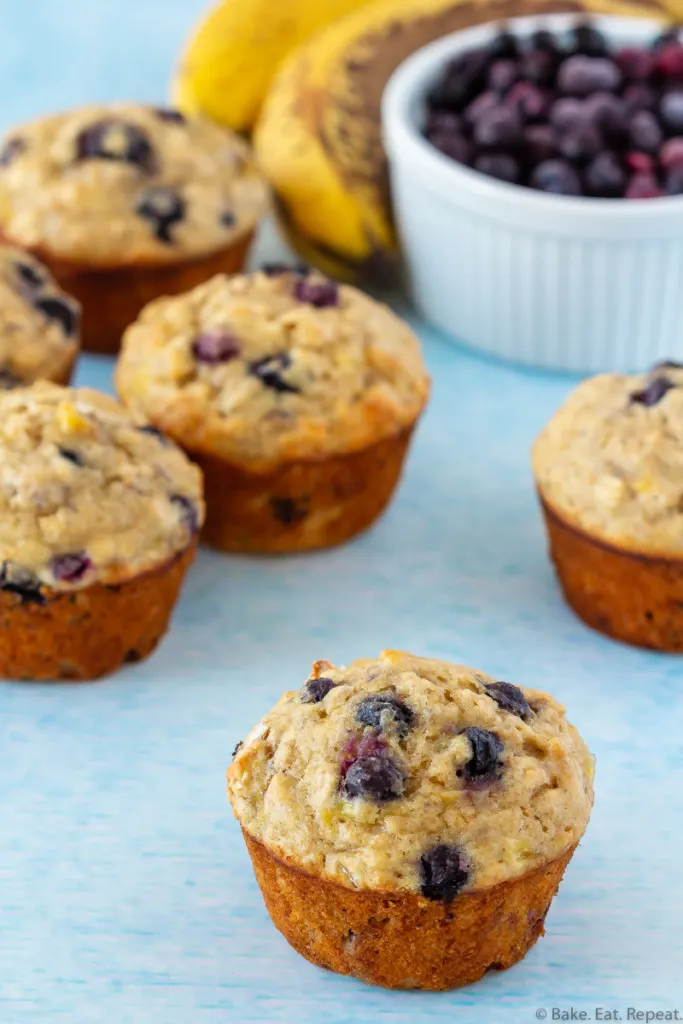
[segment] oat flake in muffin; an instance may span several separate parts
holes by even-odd
[[[30,256],[13,247],[0,245],[0,389],[10,389],[42,378],[64,383],[67,379],[78,350],[79,305],[59,289],[46,268]]]
[[[540,435],[534,447],[534,472],[543,498],[566,520],[599,539],[647,554],[680,555],[683,551],[683,366],[666,362],[645,375],[602,375],[583,382],[572,394]]]
[[[209,122],[188,119],[175,110],[122,103],[108,106],[92,106],[49,117],[15,128],[0,145],[0,228],[13,242],[71,260],[105,266],[134,263],[175,261],[225,248],[252,229],[266,206],[266,188],[256,170],[245,142]]]
[[[593,759],[574,727],[567,722],[563,708],[544,692],[522,689],[469,668],[387,650],[376,660],[360,660],[343,669],[324,661],[315,663],[311,679],[298,691],[285,694],[240,745],[228,773],[228,792],[236,815],[246,831],[288,862],[346,886],[383,891],[407,890],[446,902],[459,892],[484,888],[522,875],[559,857],[578,842],[586,827],[592,803]]]
[[[204,518],[201,473],[174,445],[139,422],[111,398],[86,389],[66,389],[40,382],[33,387],[0,393],[0,588],[26,596],[43,585],[56,590],[79,588],[96,582],[119,583],[156,567],[188,547]]]
[[[288,460],[314,458],[354,451],[398,433],[417,419],[427,399],[430,383],[417,339],[409,328],[387,308],[353,288],[337,284],[317,274],[271,268],[267,271],[230,278],[220,275],[183,296],[164,298],[150,304],[126,333],[116,377],[118,392],[127,404],[143,413],[187,448],[211,454],[258,472]]]

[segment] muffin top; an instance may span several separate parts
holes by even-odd
[[[352,287],[340,286],[318,274],[271,267],[251,275],[218,276],[182,296],[159,299],[147,306],[125,335],[116,380],[120,397],[189,449],[214,455],[255,470],[266,470],[284,461],[355,451],[411,427],[426,402],[430,385],[417,338],[390,310]]]
[[[204,518],[201,473],[179,449],[106,396],[87,389],[67,389],[43,382],[0,394],[0,588],[27,600],[41,600],[41,586],[60,591],[84,587],[96,582],[115,584],[154,568],[188,547]]]
[[[42,119],[13,129],[0,146],[0,226],[6,236],[22,245],[72,259],[103,266],[140,262],[172,262],[209,253],[227,246],[253,228],[266,206],[266,187],[255,168],[249,148],[241,139],[208,122],[186,118],[176,110],[123,103],[106,106],[92,106]]]
[[[592,802],[593,759],[574,727],[567,722],[563,708],[544,692],[522,689],[466,667],[387,650],[376,660],[358,660],[345,669],[320,660],[301,690],[287,693],[240,744],[228,772],[228,792],[236,815],[247,832],[290,863],[350,887],[384,891],[411,890],[432,899],[450,899],[461,890],[480,889],[527,872],[564,853],[579,840],[587,824]]]
[[[40,379],[63,381],[68,375],[79,346],[78,335],[80,308],[77,302],[60,290],[46,268],[30,256],[16,248],[0,245],[0,389],[8,389]]]
[[[571,395],[536,441],[533,456],[535,474],[541,495],[562,518],[601,540],[646,554],[683,555],[683,366],[664,362],[645,375],[602,375],[583,382]]]

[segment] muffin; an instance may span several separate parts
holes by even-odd
[[[126,332],[115,379],[122,400],[176,440],[204,470],[207,502],[206,541],[223,550],[249,552],[293,552],[339,544],[370,525],[385,508],[397,484],[413,430],[428,397],[429,383],[417,338],[390,310],[353,288],[338,285],[320,275],[273,266],[251,275],[215,278],[183,296],[161,299],[150,305]]]
[[[0,245],[0,389],[5,390],[31,383],[42,378],[61,384],[68,384],[79,347],[79,330],[80,308],[77,302],[60,290],[45,267],[24,252],[13,247]]]
[[[265,903],[277,928],[297,951],[319,966],[390,988],[446,989],[475,982],[491,969],[504,970],[522,958],[543,932],[546,913],[568,863],[586,827],[592,804],[593,759],[560,705],[544,692],[522,689],[469,668],[387,650],[376,660],[360,660],[343,669],[319,660],[301,690],[287,693],[237,748],[227,776],[229,797],[243,832]]]
[[[602,375],[583,382],[573,393],[537,439],[533,454],[534,470],[548,532],[551,554],[567,602],[588,625],[610,636],[643,647],[674,652],[683,651],[683,365],[665,362],[643,376]]]
[[[184,575],[192,560],[204,512],[200,471],[175,446],[108,397],[86,389],[73,390],[39,382],[30,387],[0,393],[0,676],[22,679],[91,679],[149,655],[164,633]]]
[[[179,293],[221,271],[233,272],[241,269],[256,223],[267,206],[267,189],[255,168],[247,143],[211,123],[186,118],[176,110],[124,103],[81,108],[18,127],[0,145],[0,236],[32,252],[45,262],[60,285],[83,305],[83,347],[96,352],[116,352],[123,332],[147,302],[160,295]]]

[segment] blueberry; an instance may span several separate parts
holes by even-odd
[[[28,603],[45,604],[46,600],[39,579],[30,571],[9,561],[6,561],[0,564],[0,590],[14,594],[21,598],[22,602]]]
[[[520,178],[520,169],[518,161],[513,157],[504,153],[484,153],[475,160],[473,166],[478,171],[496,179],[513,183],[518,182]]]
[[[309,268],[305,265],[300,264],[292,266],[279,262],[263,263],[260,269],[263,274],[269,277],[276,277],[291,273],[301,276],[306,276],[309,272]]]
[[[291,366],[291,358],[289,353],[286,352],[267,357],[250,364],[250,372],[260,380],[263,385],[279,393],[299,393],[299,388],[287,382],[281,374]]]
[[[550,159],[539,164],[533,171],[530,182],[533,187],[545,192],[560,195],[577,196],[582,194],[581,182],[574,168],[568,162],[558,159]]]
[[[221,364],[229,361],[240,355],[240,345],[235,335],[228,329],[214,329],[205,332],[197,337],[192,346],[192,353],[197,361],[209,364]]]
[[[507,30],[502,30],[496,34],[486,47],[486,52],[490,58],[495,59],[503,58],[508,59],[516,57],[519,50],[517,37]]]
[[[594,158],[599,152],[603,145],[603,140],[598,130],[589,124],[584,124],[567,130],[559,139],[559,148],[561,155],[573,163],[583,164]]]
[[[332,679],[324,677],[308,679],[300,691],[302,703],[318,703],[322,701],[330,691],[330,690],[338,685]]]
[[[667,141],[662,147],[659,157],[660,162],[664,168],[669,168],[679,164],[683,163],[683,137],[675,136]]]
[[[479,120],[484,114],[493,109],[498,107],[500,102],[498,95],[493,90],[486,90],[478,95],[465,109],[464,113],[464,117],[466,124],[471,126]]]
[[[672,369],[683,370],[683,363],[677,361],[671,360],[664,360],[655,365],[652,370],[667,369]]]
[[[662,73],[665,77],[670,78],[679,79],[683,77],[683,46],[677,41],[672,41],[665,44],[658,52],[656,62],[657,70]]]
[[[238,741],[234,748],[232,752],[232,757],[234,760],[234,758],[242,747],[244,746],[243,741]]]
[[[94,123],[82,131],[76,139],[76,160],[99,159],[117,161],[133,165],[148,173],[154,169],[155,162],[153,148],[145,131],[138,127],[118,119],[107,119]]]
[[[79,323],[79,314],[76,306],[64,298],[56,297],[46,297],[35,300],[34,307],[50,320],[59,323],[65,335],[69,338],[75,334]]]
[[[520,69],[521,76],[524,80],[537,86],[550,87],[554,81],[558,63],[555,54],[551,51],[536,49],[526,54],[521,58]]]
[[[641,110],[632,115],[629,126],[629,137],[632,148],[643,152],[653,154],[657,153],[663,141],[663,132],[654,114],[646,110]]]
[[[21,137],[14,137],[6,140],[0,145],[0,167],[7,167],[20,155],[26,150],[26,143]]]
[[[419,872],[422,895],[431,900],[449,903],[462,890],[469,880],[469,872],[465,858],[461,850],[453,845],[439,844],[420,857]]]
[[[490,57],[485,51],[473,50],[460,55],[450,62],[445,72],[428,94],[427,102],[429,109],[458,109],[467,103],[485,87]],[[502,53],[497,56],[506,56]]]
[[[683,132],[683,90],[679,89],[673,89],[664,93],[660,100],[659,109],[660,116],[662,121],[668,130],[677,133]]]
[[[643,83],[635,83],[630,85],[624,90],[623,97],[627,113],[633,113],[642,109],[653,110],[657,103],[658,98],[657,94],[653,88],[647,84]]]
[[[174,108],[164,107],[153,108],[154,114],[161,120],[165,122],[181,125],[186,124],[186,118],[180,111]]]
[[[137,427],[138,431],[156,438],[164,444],[168,444],[168,439],[164,433],[158,428],[150,424],[145,424]]]
[[[269,500],[269,508],[274,518],[283,525],[288,526],[298,523],[307,517],[309,511],[310,503],[308,499],[304,498],[284,498],[274,497]]]
[[[557,37],[550,31],[546,29],[542,29],[534,32],[531,36],[529,42],[532,52],[536,51],[552,53],[557,53],[559,49]]]
[[[640,47],[626,47],[617,52],[615,59],[625,79],[634,82],[643,82],[648,79],[654,68],[654,58],[651,51]]]
[[[220,222],[223,227],[227,229],[233,228],[237,224],[237,219],[235,213],[229,209],[221,211],[220,218]]]
[[[402,738],[408,733],[414,720],[414,713],[411,708],[391,693],[377,693],[364,698],[356,709],[355,720],[361,724],[373,728],[382,734],[392,727]]]
[[[452,133],[448,134],[437,133],[429,139],[436,149],[444,155],[455,161],[466,165],[470,163],[472,155],[472,146],[469,140],[461,135]]]
[[[515,107],[505,106],[500,106],[483,113],[474,125],[473,136],[476,143],[483,147],[490,148],[506,147],[514,144],[520,140],[522,124],[519,113]]]
[[[85,465],[84,461],[80,453],[72,449],[60,446],[59,451],[60,456],[71,463],[75,466],[81,468]]]
[[[664,186],[667,194],[672,195],[679,195],[683,194],[683,163],[678,163],[669,168],[666,172],[664,180]]]
[[[563,97],[556,100],[552,105],[549,112],[549,119],[552,126],[559,131],[563,131],[575,125],[585,123],[587,116],[585,105],[582,101],[572,97]]]
[[[15,388],[23,386],[25,382],[16,374],[12,371],[6,368],[0,368],[0,390],[11,390]]]
[[[655,177],[652,173],[635,173],[629,181],[624,196],[628,199],[649,199],[658,197],[664,194]]]
[[[137,214],[151,223],[156,239],[166,244],[172,244],[171,229],[185,217],[185,203],[183,199],[175,189],[161,186],[155,186],[145,190],[139,195],[135,208]]]
[[[611,151],[604,151],[596,156],[586,169],[585,174],[585,180],[588,193],[594,197],[615,198],[622,196],[626,185],[626,174],[620,161],[616,154]]]
[[[556,134],[550,125],[537,124],[528,126],[524,131],[523,142],[527,158],[531,164],[536,164],[556,156],[558,152],[558,143]]]
[[[36,290],[42,287],[46,281],[46,275],[36,267],[31,264],[23,262],[18,262],[14,264],[15,270],[21,279],[22,283],[29,289]]]
[[[519,687],[508,682],[497,681],[485,685],[486,692],[496,703],[500,709],[524,719],[528,718],[531,714],[531,709],[523,692]]]
[[[338,306],[340,297],[338,285],[333,281],[308,277],[296,281],[294,288],[294,296],[299,301],[313,306],[317,308],[326,308]]]
[[[75,553],[69,553],[53,557],[51,564],[51,569],[54,576],[57,580],[71,583],[79,581],[93,566],[92,562],[85,552],[79,552]]]
[[[665,376],[656,376],[641,390],[631,393],[631,402],[648,407],[656,406],[661,400],[670,390],[674,389],[676,385]]]
[[[514,60],[506,59],[500,59],[495,61],[491,66],[488,73],[488,85],[490,89],[499,94],[505,94],[519,78],[519,66]]]
[[[181,521],[189,530],[193,534],[197,532],[199,528],[199,522],[197,509],[194,503],[190,499],[183,495],[179,494],[171,494],[170,499],[171,503],[179,508]]]
[[[652,45],[652,49],[656,54],[658,52],[671,42],[679,42],[679,27],[675,25],[659,35]]]
[[[465,730],[465,734],[471,745],[471,757],[458,772],[467,782],[476,782],[493,781],[499,778],[502,770],[501,757],[504,747],[496,733],[477,727],[471,727]]]
[[[518,82],[510,91],[505,98],[504,105],[513,107],[521,118],[527,121],[537,121],[547,116],[549,104],[548,96],[532,83],[526,82]]]
[[[577,54],[564,61],[559,70],[557,80],[559,91],[578,96],[586,96],[592,92],[616,90],[621,82],[621,72],[614,61],[601,57],[593,57]]]
[[[429,138],[433,135],[438,134],[448,135],[461,133],[463,124],[462,119],[459,115],[451,111],[436,110],[428,113],[425,131],[426,136]]]
[[[404,791],[405,783],[405,774],[388,755],[383,754],[358,757],[348,769],[343,780],[343,790],[348,797],[364,799],[377,803],[383,803],[401,797]]]
[[[607,43],[602,33],[589,23],[582,23],[575,28],[570,34],[570,46],[574,52],[591,57],[602,57],[606,55],[608,51]]]
[[[584,102],[584,110],[587,117],[604,135],[610,145],[621,146],[626,143],[629,130],[627,110],[622,99],[610,93],[598,92],[587,98]]]

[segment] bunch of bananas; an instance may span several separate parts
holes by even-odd
[[[482,22],[506,20],[519,15],[553,13],[608,13],[679,20],[683,14],[683,0],[373,0],[289,0],[285,16],[271,0],[224,0],[199,30],[181,67],[176,93],[180,106],[190,112],[203,112],[222,123],[241,130],[253,129],[258,160],[275,191],[281,223],[292,244],[304,258],[334,276],[360,281],[377,279],[396,264],[398,248],[391,212],[386,161],[381,141],[380,106],[383,90],[392,71],[416,49],[441,36]]]

